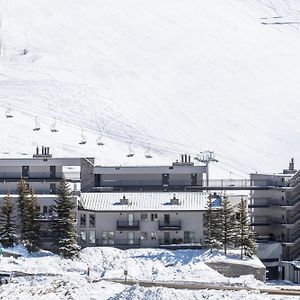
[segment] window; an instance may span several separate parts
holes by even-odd
[[[89,233],[89,243],[91,244],[95,244],[96,242],[96,231],[94,230],[90,230]]]
[[[101,186],[100,182],[101,184],[101,175],[99,174],[94,174],[94,187],[99,187]]]
[[[184,243],[194,243],[195,241],[195,232],[184,231]]]
[[[158,220],[158,216],[157,213],[153,214],[152,212],[151,217],[151,221],[157,221]]]
[[[47,214],[48,212],[48,206],[43,206],[43,214]]]
[[[158,239],[157,232],[151,232],[151,239],[154,240]]]
[[[128,232],[128,244],[134,244],[134,232]]]
[[[95,228],[95,214],[90,214],[89,217],[89,227],[91,228]]]
[[[54,183],[50,183],[50,194],[56,194],[56,184]]]
[[[29,177],[29,166],[22,166],[22,177],[24,178]]]
[[[148,214],[146,213],[142,213],[141,216],[141,221],[145,221],[144,222],[148,221]]]
[[[147,236],[147,232],[141,232],[141,240],[147,240],[148,239]]]
[[[49,215],[52,215],[53,213],[53,207],[51,206],[49,206]]]
[[[82,230],[81,232],[80,230],[80,242],[82,243],[86,243],[87,239],[87,236],[86,231]]]
[[[115,244],[114,243],[114,232],[104,232],[102,233],[103,245]]]
[[[80,227],[86,227],[86,215],[84,214],[80,214]]]

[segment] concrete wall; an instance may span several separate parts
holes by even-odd
[[[89,192],[93,190],[94,184],[94,158],[81,158],[80,162],[81,168],[81,176],[80,174],[81,182],[81,191],[84,192]]]
[[[210,262],[205,264],[227,277],[238,277],[242,275],[254,275],[255,278],[263,282],[267,281],[266,280],[266,268],[262,266],[261,268],[257,267],[250,266],[250,265],[234,263],[222,262]]]

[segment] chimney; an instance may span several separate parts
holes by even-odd
[[[291,160],[289,164],[289,170],[293,171],[294,169],[294,158],[291,158]]]
[[[190,164],[191,160],[191,155],[188,155],[188,161]]]
[[[44,152],[44,146],[42,146],[42,155],[46,154]]]
[[[37,145],[36,150],[36,155],[39,155],[39,147]]]
[[[187,154],[185,154],[184,157],[185,157],[185,161],[183,162],[187,163]]]
[[[184,160],[184,156],[185,155],[181,154],[181,161],[183,164]]]

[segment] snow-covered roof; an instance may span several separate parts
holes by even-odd
[[[101,211],[202,211],[206,210],[207,199],[208,195],[207,193],[187,192],[174,193],[160,192],[146,192],[142,193],[82,193],[79,202],[79,207],[84,210]],[[178,201],[170,200],[174,198],[179,200]]]

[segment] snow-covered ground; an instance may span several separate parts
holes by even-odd
[[[0,0],[0,127],[0,156],[6,157],[31,155],[36,145],[49,145],[54,155],[96,156],[100,164],[150,164],[171,163],[180,152],[196,153],[208,149],[216,151],[219,162],[212,167],[211,176],[244,176],[253,171],[274,172],[286,167],[290,157],[297,156],[300,149],[299,130],[300,58],[300,2],[296,0],[163,0],[142,1],[138,0]],[[136,154],[132,159],[126,157],[129,141]],[[149,145],[154,156],[153,160],[145,159],[144,155]],[[86,145],[79,146],[82,128],[87,139]],[[14,117],[7,119],[4,112],[11,106]],[[96,140],[99,135],[103,135],[104,146],[96,146]],[[35,115],[42,130],[33,132]],[[55,121],[59,133],[50,133],[50,126]]]
[[[23,277],[16,277],[7,285],[0,286],[0,299],[137,299],[262,299],[295,299],[291,297],[270,296],[259,293],[256,288],[265,287],[263,283],[254,279],[252,275],[235,278],[227,278],[207,266],[205,262],[214,260],[235,262],[239,262],[238,253],[231,253],[228,258],[219,252],[210,253],[202,250],[180,250],[172,251],[160,249],[142,249],[123,250],[104,248],[87,248],[82,250],[80,259],[74,261],[63,259],[48,252],[42,252],[34,256],[26,255],[22,249],[13,249],[24,256],[18,259],[1,257],[0,271],[16,271],[34,274],[33,276]],[[157,282],[194,282],[214,284],[236,285],[255,288],[252,291],[227,291],[205,290],[201,291],[185,290],[157,287],[145,288],[138,285],[130,286],[101,280],[99,279],[124,279],[124,269],[128,269],[128,279],[141,280]],[[255,266],[260,265],[258,259],[245,259],[244,262]],[[85,273],[90,266],[90,278]],[[93,280],[99,280],[98,282],[90,282]]]

